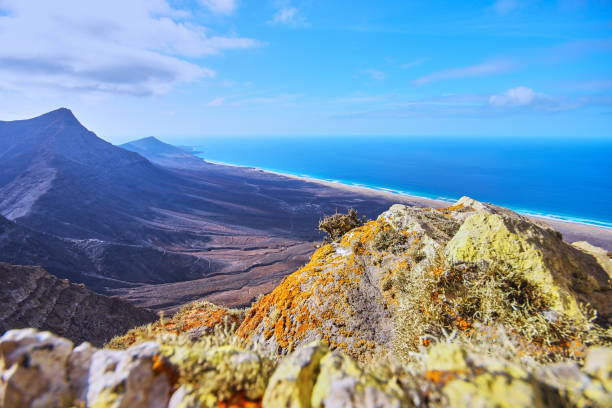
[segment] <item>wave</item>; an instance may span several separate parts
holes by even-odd
[[[222,162],[206,159],[206,161],[215,164],[230,166],[247,168],[294,177],[317,180],[332,183],[364,188],[410,197],[429,199],[451,203],[455,202],[461,197],[448,197],[440,195],[412,191],[394,188],[384,187],[346,180],[342,180],[327,178],[315,175],[300,173],[294,173],[283,170],[268,168],[251,166],[247,166],[235,163]],[[551,213],[538,210],[515,207],[500,203],[497,204],[515,211],[518,213],[529,216],[534,216],[555,221],[559,221],[592,226],[608,229],[612,229],[612,223],[600,220],[581,217],[571,215]]]

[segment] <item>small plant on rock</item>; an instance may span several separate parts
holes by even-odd
[[[364,225],[366,221],[366,217],[364,216],[360,218],[357,211],[351,207],[346,214],[336,213],[332,216],[324,217],[319,223],[319,230],[327,234],[328,236],[324,238],[325,243],[328,243],[337,241],[348,232],[353,229]]]

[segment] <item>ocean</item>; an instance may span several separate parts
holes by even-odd
[[[214,162],[253,167],[261,169],[430,198],[453,201],[464,195],[510,208],[520,212],[612,228],[612,140],[580,139],[513,139],[381,137],[318,137],[306,138],[286,137],[215,138],[205,138],[195,147],[199,156]]]

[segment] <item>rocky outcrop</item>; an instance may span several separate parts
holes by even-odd
[[[124,349],[138,343],[153,340],[160,336],[171,334],[176,335],[184,335],[192,340],[196,340],[219,331],[224,332],[233,332],[240,325],[244,318],[244,310],[238,309],[231,309],[215,305],[206,301],[197,301],[183,307],[169,319],[163,318],[151,324],[133,328],[126,333],[114,338],[109,342],[108,346],[115,349]]]
[[[467,335],[490,336],[494,326],[501,325],[513,336],[510,342],[525,353],[548,358],[558,346],[568,353],[580,352],[569,346],[597,343],[603,331],[612,321],[612,286],[602,262],[588,252],[565,243],[559,233],[544,223],[535,222],[512,211],[465,197],[447,209],[428,209],[395,205],[376,219],[347,233],[340,239],[317,250],[308,265],[289,276],[273,291],[254,304],[238,331],[238,335],[283,353],[314,340],[319,340],[360,360],[383,354],[403,358],[447,332],[457,331]]]
[[[172,373],[166,369],[167,361],[159,352],[159,346],[154,343],[145,343],[134,347],[127,352],[93,349],[87,342],[74,349],[71,341],[57,337],[47,332],[38,332],[34,329],[10,330],[0,338],[1,375],[0,380],[0,407],[62,407],[74,404],[78,406],[130,408],[159,407],[166,407],[170,396],[172,381]]]
[[[330,352],[325,346],[314,343],[305,346],[282,361],[274,373],[270,380],[263,399],[264,406],[273,407],[311,407],[315,408],[330,407],[404,407],[409,405],[408,399],[395,379],[378,378],[373,375],[366,373],[350,358],[338,352]]]
[[[465,198],[447,209],[421,209],[395,205],[377,219],[350,230],[333,242],[319,247],[308,264],[284,280],[274,291],[258,300],[245,314],[200,301],[187,307],[171,319],[140,327],[112,340],[103,351],[85,343],[75,348],[68,340],[30,329],[9,331],[0,338],[0,407],[18,406],[157,407],[186,408],[215,407],[516,407],[587,407],[612,406],[612,347],[609,306],[612,296],[607,254],[585,243],[566,245],[556,231],[505,209]]]
[[[0,407],[131,407],[135,408],[266,407],[351,407],[355,408],[394,407],[559,407],[603,407],[612,405],[612,348],[589,348],[582,363],[522,364],[475,350],[471,345],[454,342],[441,342],[420,353],[412,363],[400,366],[384,361],[362,365],[339,351],[331,351],[323,344],[314,342],[301,347],[277,363],[266,352],[234,343],[229,339],[213,338],[193,343],[177,338],[142,343],[125,350],[99,350],[86,343],[74,348],[73,343],[46,332],[25,329],[10,331],[0,338]]]
[[[132,327],[157,320],[157,315],[152,311],[137,308],[125,301],[97,294],[78,284],[74,284],[65,279],[60,279],[50,274],[40,267],[18,266],[0,263],[0,302],[3,306],[0,311],[0,333],[10,329],[30,327],[51,331],[79,343],[85,341],[100,346],[116,335],[121,334]]]

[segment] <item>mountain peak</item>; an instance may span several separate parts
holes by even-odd
[[[153,136],[149,136],[149,137],[142,138],[132,142],[133,143],[143,142],[150,143],[161,143],[166,144]]]
[[[36,117],[41,119],[43,118],[59,120],[66,123],[80,123],[76,117],[70,109],[63,107],[57,109]]]

